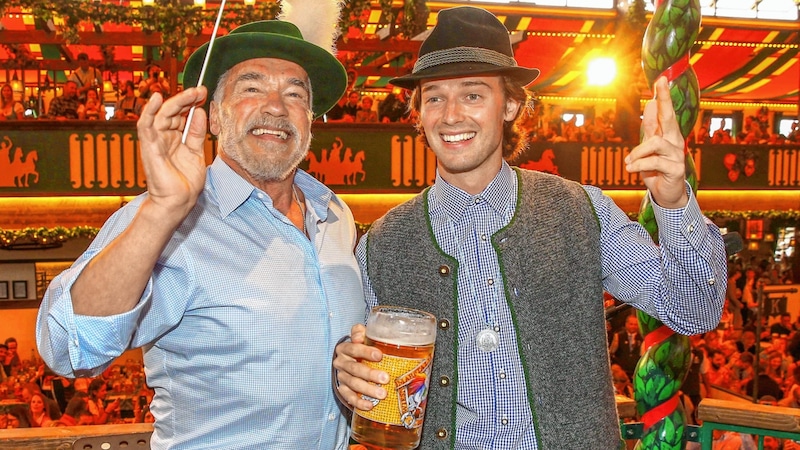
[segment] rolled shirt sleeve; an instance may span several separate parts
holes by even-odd
[[[659,246],[654,243],[642,225],[629,219],[621,209],[597,187],[585,186],[594,205],[601,224],[601,245],[604,285],[605,289],[615,297],[640,309],[659,320],[678,333],[689,335],[709,331],[718,325],[724,302],[727,266],[724,245],[719,229],[703,215],[691,190],[687,185],[689,201],[686,207],[678,209],[665,209],[652,202],[655,216],[659,229]]]
[[[148,303],[152,289],[152,280],[150,280],[139,302],[134,309],[123,314],[104,317],[79,315],[74,313],[70,291],[72,286],[92,257],[86,257],[58,276],[51,284],[44,298],[37,317],[36,338],[40,354],[47,365],[60,375],[69,377],[98,375],[110,365],[120,354],[129,349],[132,338],[137,328],[137,323]]]

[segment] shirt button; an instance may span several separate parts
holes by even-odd
[[[329,318],[333,318],[334,317],[334,313],[332,312],[333,311],[329,312]]]
[[[439,274],[443,277],[447,277],[450,273],[450,269],[449,266],[445,265],[441,265],[438,269]]]
[[[481,198],[480,197],[476,197],[474,200],[474,203],[477,204],[481,202]]]
[[[329,422],[330,421],[334,421],[336,419],[336,415],[334,413],[330,413],[328,417]]]
[[[508,421],[509,422],[507,418],[502,418],[501,421],[502,425],[508,425]]]
[[[487,238],[486,234],[481,234],[480,238],[482,241],[486,241],[487,239]]]
[[[714,278],[708,280],[708,284],[711,286],[715,285],[716,282]]]
[[[499,378],[501,379],[505,379],[506,377],[506,373],[504,372],[500,372],[499,374]]]
[[[490,286],[494,284],[494,282],[493,278],[489,278],[487,281],[488,285],[490,285]]]
[[[687,230],[690,234],[691,233],[695,230],[695,224],[689,224],[687,228]]]

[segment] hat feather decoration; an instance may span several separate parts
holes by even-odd
[[[281,0],[281,11],[278,16],[278,20],[290,22],[297,26],[305,40],[315,44],[327,50],[335,56],[336,52],[335,42],[339,36],[339,21],[343,0]]]

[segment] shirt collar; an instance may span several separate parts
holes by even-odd
[[[256,192],[262,192],[238,174],[220,157],[216,157],[209,167],[206,188],[213,192],[218,201],[221,216],[226,217],[235,210]],[[329,206],[333,203],[340,208],[344,207],[339,198],[333,195],[332,191],[313,177],[299,168],[295,175],[294,181],[302,191],[307,201],[318,218],[324,222],[327,218]],[[271,197],[265,196],[266,202],[271,203]]]
[[[431,188],[430,205],[431,211],[438,211],[445,214],[454,222],[459,222],[469,206],[481,201],[485,202],[499,215],[504,215],[515,206],[517,189],[516,180],[516,174],[504,160],[500,169],[495,177],[482,192],[476,195],[472,195],[445,181],[437,171],[435,185]]]

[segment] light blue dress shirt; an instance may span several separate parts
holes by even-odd
[[[330,372],[335,343],[365,316],[365,307],[359,268],[353,255],[356,233],[351,212],[329,189],[301,170],[294,178],[306,197],[308,238],[272,205],[271,198],[238,175],[219,158],[209,167],[205,187],[196,205],[168,243],[137,306],[127,313],[109,317],[92,317],[73,314],[69,288],[92,257],[127,227],[146,193],[138,197],[111,217],[86,252],[66,271],[53,280],[43,300],[37,322],[37,342],[43,359],[56,372],[66,376],[98,374],[126,349],[143,347],[147,384],[156,391],[150,408],[156,420],[151,446],[155,449],[345,449],[348,442],[348,424],[332,392]]]
[[[518,183],[516,173],[504,162],[495,179],[479,195],[471,195],[447,183],[437,175],[436,184],[428,191],[429,211],[433,232],[440,247],[459,262],[458,297],[458,372],[456,432],[456,449],[537,449],[533,420],[528,401],[523,370],[497,255],[492,246],[491,236],[510,222],[514,215],[517,201]],[[601,254],[604,288],[614,296],[647,312],[680,333],[693,334],[714,328],[719,320],[725,291],[726,272],[724,247],[717,227],[705,219],[687,185],[690,201],[684,209],[666,210],[654,205],[660,231],[661,246],[655,246],[642,226],[632,221],[598,188],[584,185],[601,224]],[[499,329],[500,347],[488,354],[477,348],[475,338],[478,332],[489,327]],[[364,279],[367,302],[371,307],[378,302],[365,272]],[[356,252],[363,271],[366,262],[365,247],[366,239],[361,239]]]

